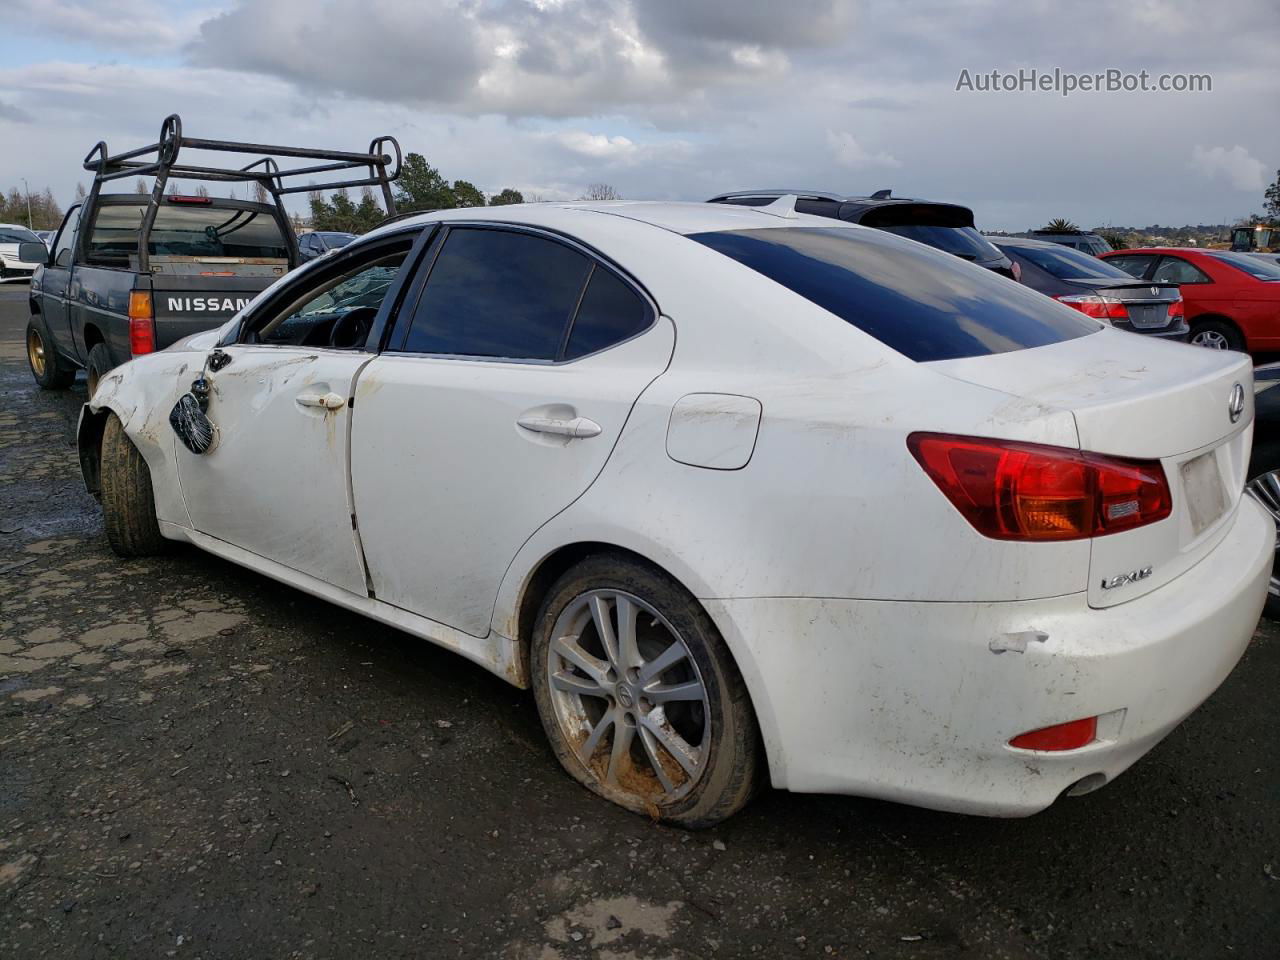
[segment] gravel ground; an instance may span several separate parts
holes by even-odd
[[[1274,958],[1280,954],[1279,630],[1263,624],[1244,660],[1216,695],[1135,768],[1107,788],[1022,821],[981,820],[856,799],[767,793],[720,829],[694,834],[655,825],[602,804],[560,772],[544,742],[531,698],[454,656],[188,548],[159,559],[122,562],[105,547],[97,505],[80,488],[73,430],[85,387],[44,394],[29,379],[22,345],[26,287],[0,286],[0,958],[488,957],[535,960],[817,956],[899,958]]]

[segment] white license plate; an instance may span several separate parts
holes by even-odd
[[[1194,534],[1197,536],[1210,526],[1225,513],[1228,505],[1226,491],[1214,452],[1210,451],[1181,464],[1182,485]]]

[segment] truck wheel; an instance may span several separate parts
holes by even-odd
[[[58,354],[43,319],[33,315],[26,328],[26,343],[29,365],[35,381],[42,389],[64,389],[74,381],[75,369]]]
[[[114,367],[105,343],[98,343],[90,349],[87,360],[86,369],[88,396],[92,398],[102,377],[111,371]]]
[[[155,510],[153,490],[148,466],[136,447],[127,435],[116,413],[109,413],[103,435],[100,457],[100,484],[106,536],[113,551],[125,557],[153,555],[164,551],[167,542],[161,535]]]

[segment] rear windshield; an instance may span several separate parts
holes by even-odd
[[[1260,280],[1280,280],[1280,264],[1273,260],[1249,254],[1238,253],[1223,251],[1205,251],[1208,255],[1239,269]]]
[[[0,227],[0,243],[11,243],[36,242],[40,240],[34,233],[24,228],[8,226],[10,227]]]
[[[956,228],[921,225],[892,225],[878,228],[936,248],[956,256],[973,261],[985,261],[1001,259],[1003,255],[973,227]]]
[[[1098,331],[1101,325],[1019,284],[924,247],[908,244],[874,230],[796,227],[692,234],[690,238],[738,261],[827,310],[913,360],[923,362],[995,354],[1060,342]]]
[[[1033,246],[1009,245],[1008,251],[1028,261],[1059,279],[1120,279],[1131,282],[1134,277],[1117,267],[1073,248],[1059,244],[1049,246]]]
[[[165,203],[158,209],[148,248],[151,256],[260,258],[288,260],[288,248],[278,221],[270,213],[248,209]],[[138,252],[138,238],[146,203],[145,199],[136,204],[104,204],[98,209],[86,253],[88,261],[104,265],[127,267]]]

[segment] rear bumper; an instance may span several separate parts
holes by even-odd
[[[1089,608],[1084,594],[1015,603],[924,603],[788,598],[703,601],[739,660],[761,722],[774,785],[797,791],[859,794],[952,811],[995,816],[1020,816],[1038,812],[1086,777],[1096,786],[1117,776],[1161,740],[1220,685],[1247,648],[1264,601],[1274,553],[1275,529],[1269,516],[1245,497],[1226,537],[1210,555],[1179,578],[1143,597],[1103,610]],[[1100,716],[1097,741],[1075,750],[1053,753],[1017,750],[1006,745],[1020,733],[1089,716]],[[1047,633],[1017,652],[1008,635]]]

